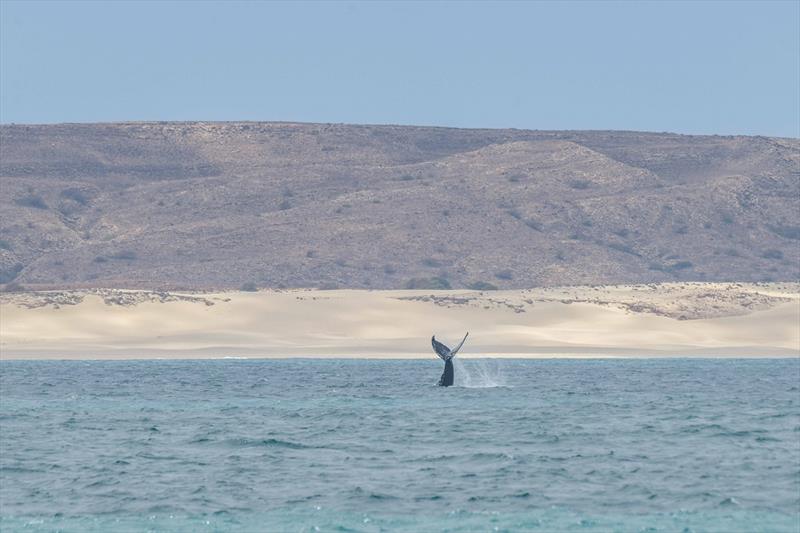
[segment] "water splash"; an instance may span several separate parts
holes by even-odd
[[[479,388],[502,387],[507,386],[507,381],[502,369],[499,361],[492,359],[477,359],[463,360],[457,357],[454,360],[455,380],[454,385],[469,388]]]

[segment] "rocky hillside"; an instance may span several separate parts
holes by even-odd
[[[684,280],[791,281],[800,279],[800,143],[797,139],[673,135],[664,133],[477,130],[418,127],[272,123],[126,123],[120,124],[0,125],[0,283],[33,287],[229,288],[252,287],[452,288],[469,287],[520,288],[553,285],[629,283]]]

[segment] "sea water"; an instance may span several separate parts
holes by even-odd
[[[436,387],[442,362],[432,360],[249,360],[0,362],[0,531],[17,531],[691,531],[799,531],[800,527],[800,360],[460,360],[455,387]]]

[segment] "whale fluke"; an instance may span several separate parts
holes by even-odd
[[[453,385],[454,379],[454,373],[452,359],[462,347],[468,335],[468,331],[467,333],[460,343],[452,350],[444,344],[436,340],[434,335],[431,340],[432,346],[435,352],[445,363],[444,371],[438,383],[439,386],[449,386]]]

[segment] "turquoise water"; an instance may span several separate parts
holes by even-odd
[[[430,361],[258,360],[82,362],[0,362],[0,530],[5,531],[521,531],[798,531],[800,527],[800,360],[465,360],[456,365],[457,387],[436,388],[442,364],[432,357]]]

